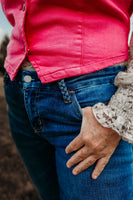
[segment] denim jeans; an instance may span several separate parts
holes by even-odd
[[[40,195],[43,200],[133,200],[132,163],[133,159],[132,150],[132,145],[122,140],[120,142],[105,168],[98,178],[94,181],[91,177],[95,164],[90,167],[78,175],[74,176],[72,173],[72,169],[67,169],[66,164],[67,160],[72,156],[65,153],[65,148],[80,132],[82,117],[82,112],[81,108],[88,106],[92,106],[99,102],[107,103],[118,88],[114,84],[114,79],[119,71],[124,71],[125,67],[120,65],[117,66],[112,66],[89,74],[68,78],[50,83],[44,84],[41,83],[37,75],[36,71],[19,71],[14,81],[11,81],[7,73],[5,74],[4,81],[6,98],[8,105],[9,120],[12,136],[17,147],[19,153],[28,172]]]

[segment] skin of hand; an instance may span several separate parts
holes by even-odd
[[[65,150],[67,154],[74,152],[74,154],[67,162],[67,167],[70,168],[75,165],[75,166],[72,172],[75,176],[76,175],[83,171],[92,165],[97,161],[95,168],[92,174],[92,178],[95,179],[99,176],[104,169],[108,162],[111,156],[115,150],[121,138],[115,131],[110,128],[106,128],[101,125],[96,119],[93,113],[92,108],[93,107],[84,107],[86,108],[82,108],[83,116],[81,128],[79,135],[67,146]]]

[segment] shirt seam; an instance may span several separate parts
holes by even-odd
[[[102,63],[107,60],[111,60],[113,58],[119,58],[124,56],[126,55],[120,55],[122,56],[113,57],[106,59],[99,61],[101,62],[90,63],[83,65],[72,67],[64,68],[66,69],[57,70],[53,72],[46,74],[45,73],[43,74],[38,75],[41,77],[45,75],[46,76],[48,76],[61,71],[64,70],[78,68],[76,67],[82,68],[80,67],[85,66],[83,67],[95,64],[99,64]],[[123,60],[123,62],[124,62],[124,61]],[[116,64],[117,64],[117,63],[116,62]]]

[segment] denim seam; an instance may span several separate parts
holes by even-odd
[[[101,83],[90,86],[86,86],[77,88],[75,88],[75,91],[79,91],[85,89],[87,89],[99,86],[100,84],[100,86],[105,85],[111,85],[115,83],[112,82],[108,82],[110,83],[103,83],[99,84]]]
[[[39,123],[40,129],[39,127],[37,131],[39,131],[39,132],[43,130],[44,128],[44,124],[42,120],[41,119],[39,111],[39,99],[40,101],[39,96],[40,92],[40,88],[38,88],[36,98],[36,102],[35,100],[36,104],[36,111],[38,115],[39,119],[39,121],[40,125]]]
[[[34,131],[34,127],[31,121],[28,110],[27,102],[26,93],[26,89],[28,88],[24,88],[24,103],[26,112],[30,123]]]
[[[24,102],[26,110],[27,115],[31,125],[35,133],[38,134],[38,132],[39,132],[33,124],[29,114],[29,110],[27,105],[28,105],[26,94],[27,93],[26,89],[28,88],[24,88]],[[31,111],[32,111],[32,110],[31,109]]]
[[[72,102],[74,109],[80,118],[81,116],[82,118],[81,112],[80,114],[79,106],[76,99],[75,95],[75,91],[69,91],[70,95],[71,93],[72,101]],[[74,97],[72,97],[72,96],[73,96]]]

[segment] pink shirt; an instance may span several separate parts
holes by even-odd
[[[5,67],[12,81],[13,80],[26,56],[28,58],[36,70],[40,79],[44,83],[51,82],[60,79],[92,72],[127,60],[128,58],[128,37],[130,26],[130,18],[133,8],[133,0],[69,0],[50,0],[46,1],[42,0],[0,0],[2,5],[3,10],[12,26],[14,26],[8,47],[7,56],[5,63]]]

